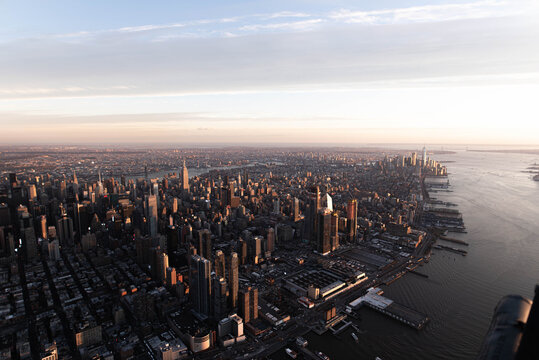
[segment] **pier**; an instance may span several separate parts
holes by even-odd
[[[349,306],[351,309],[355,309],[365,305],[381,313],[399,321],[418,330],[422,329],[430,319],[427,316],[403,305],[397,303],[392,300],[380,295],[381,290],[378,288],[370,288],[367,292],[367,294],[358,298],[350,303]]]
[[[446,250],[451,252],[459,254],[463,256],[465,256],[467,255],[467,251],[460,249],[447,246],[443,245],[436,245],[432,248]]]

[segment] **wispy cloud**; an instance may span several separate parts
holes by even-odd
[[[490,82],[512,82],[536,81],[536,77],[525,75],[539,72],[539,25],[530,10],[534,5],[528,1],[482,1],[473,3],[427,6],[369,11],[340,10],[324,14],[284,12],[212,19],[200,19],[187,22],[124,27],[96,32],[80,32],[36,39],[20,39],[0,44],[0,100],[47,97],[152,96],[203,94],[232,94],[271,91],[312,91],[369,87],[431,86],[435,84],[475,83],[473,76],[487,77]]]
[[[345,8],[325,13],[315,13],[284,11],[272,13],[246,15],[231,17],[199,19],[165,24],[146,24],[93,31],[81,31],[63,34],[42,35],[38,38],[49,37],[73,42],[77,40],[114,35],[120,33],[136,35],[144,33],[148,36],[153,36],[159,41],[181,37],[229,37],[232,33],[236,36],[262,32],[315,30],[324,27],[329,27],[341,24],[406,24],[426,22],[436,22],[513,16],[527,13],[532,9],[537,10],[538,4],[531,0],[499,1],[488,0],[465,3],[453,4],[444,4],[364,11]]]

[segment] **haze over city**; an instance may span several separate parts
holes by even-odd
[[[536,98],[539,88],[539,7],[535,1],[255,1],[163,2],[157,4],[140,1],[63,1],[43,4],[33,1],[4,1],[0,6],[0,122],[2,126],[2,144],[95,144],[150,143],[163,142],[179,144],[352,144],[383,143],[489,144],[539,144]]]

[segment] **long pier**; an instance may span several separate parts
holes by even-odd
[[[381,290],[378,288],[370,288],[366,295],[362,296],[351,302],[348,306],[350,310],[358,308],[365,305],[381,313],[399,321],[418,330],[422,329],[430,319],[427,316],[403,305],[396,303],[392,300],[380,295]]]

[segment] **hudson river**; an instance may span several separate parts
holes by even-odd
[[[520,294],[533,299],[534,284],[539,283],[539,183],[532,180],[530,174],[521,172],[535,162],[539,163],[539,155],[469,152],[460,150],[456,154],[434,155],[434,159],[447,162],[451,192],[431,193],[431,197],[455,203],[462,214],[468,234],[449,233],[449,236],[462,239],[471,244],[464,248],[469,252],[466,257],[446,251],[434,249],[429,263],[419,268],[420,272],[429,275],[428,279],[412,274],[406,275],[389,286],[384,286],[385,296],[428,315],[432,321],[422,330],[417,331],[366,308],[359,311],[363,320],[355,322],[363,333],[359,334],[359,342],[355,343],[351,337],[351,328],[341,334],[339,340],[331,335],[318,336],[312,333],[307,334],[310,350],[321,350],[333,359],[374,359],[377,355],[384,360],[393,359],[474,359],[479,350],[497,302],[506,294]],[[458,244],[446,243],[453,246]]]

